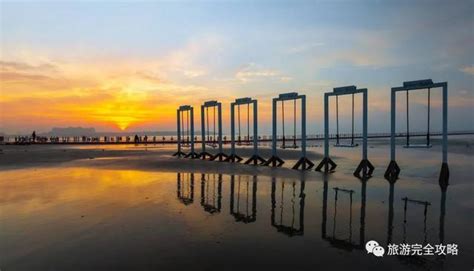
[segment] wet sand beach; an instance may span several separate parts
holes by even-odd
[[[351,175],[360,160],[360,149],[331,148],[332,157],[338,165],[335,173],[325,175],[314,170],[302,172],[290,169],[299,157],[297,150],[277,150],[286,162],[283,169],[197,160],[181,159],[171,156],[176,147],[167,145],[75,146],[58,145],[2,146],[0,192],[0,269],[5,270],[178,270],[258,270],[373,269],[386,270],[464,270],[473,267],[473,228],[472,138],[453,138],[449,155],[451,175],[449,188],[443,192],[438,184],[441,154],[437,145],[430,149],[409,150],[397,148],[402,172],[398,181],[392,185],[382,178],[388,161],[388,147],[385,141],[369,141],[369,158],[376,168],[374,176],[364,183]],[[386,256],[379,258],[366,253],[364,243],[374,239],[386,248],[389,243],[432,244],[448,243],[458,245],[459,255],[435,256]],[[403,197],[430,202],[425,216],[422,204],[409,204],[405,213]],[[322,147],[311,147],[308,156],[316,164],[321,160]],[[251,149],[237,151],[248,158]],[[266,147],[260,154],[269,157],[270,150]]]

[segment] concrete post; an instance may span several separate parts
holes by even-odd
[[[273,99],[272,108],[272,156],[276,156],[277,154],[277,99],[275,98]]]
[[[181,118],[180,113],[181,113],[179,109],[177,111],[177,141],[178,153],[181,153]]]
[[[202,153],[205,153],[206,151],[206,143],[205,132],[206,134],[205,125],[205,114],[204,105],[201,105],[201,133],[202,149]]]
[[[194,109],[192,106],[190,109],[190,118],[191,118],[190,122],[191,122],[190,126],[191,132],[190,130],[191,138],[191,154],[193,154],[194,156],[195,151],[194,142],[195,144],[194,135]]]
[[[301,139],[302,157],[306,158],[306,97],[305,95],[301,95],[302,108],[301,117]]]
[[[363,154],[363,160],[368,160],[367,147],[368,125],[368,99],[367,90],[366,88],[363,92],[363,146],[362,150]]]
[[[230,119],[231,117],[231,155],[235,155],[235,115],[234,111],[235,103],[231,103],[231,114]]]
[[[324,134],[325,138],[324,143],[324,158],[329,158],[329,94],[327,93],[325,93],[324,98],[324,119],[325,123],[324,125],[325,129]]]
[[[253,141],[253,153],[256,157],[258,154],[258,109],[257,100],[254,100],[252,104],[253,104],[253,132],[254,136]]]
[[[223,153],[223,141],[222,120],[222,104],[220,103],[218,103],[218,123],[219,127],[218,130],[219,142],[218,140],[219,148],[219,154]]]

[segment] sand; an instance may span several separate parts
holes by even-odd
[[[61,146],[55,145],[3,146],[3,152],[0,156],[0,169],[9,170],[31,167],[39,167],[72,166],[147,170],[172,171],[184,171],[251,174],[258,175],[263,174],[270,175],[275,174],[275,169],[267,167],[253,166],[224,162],[214,162],[195,159],[178,158],[171,155],[176,151],[174,146],[155,145],[151,144],[144,146],[131,144],[118,146],[102,145],[81,147],[65,145]],[[299,158],[300,152],[296,150],[280,150],[279,154],[283,160],[288,160],[286,166],[276,170],[281,174],[293,176],[298,176],[299,172],[286,168],[294,164],[294,160]],[[240,149],[238,153],[244,157],[249,157],[253,150],[248,148]],[[308,157],[316,162],[323,156],[315,152],[310,152]],[[264,157],[270,156],[271,150],[267,148],[262,148],[259,153]],[[210,148],[208,152],[215,153],[216,149]],[[224,152],[228,153],[229,149],[225,147]]]
[[[313,270],[317,267],[322,269],[347,270],[357,266],[361,269],[394,269],[398,270],[437,269],[470,269],[470,256],[474,251],[472,232],[473,193],[471,140],[456,139],[449,155],[451,178],[447,193],[442,193],[437,182],[441,157],[438,145],[431,149],[411,150],[397,149],[403,174],[393,187],[382,177],[388,160],[388,147],[384,141],[372,141],[369,145],[369,158],[376,167],[374,177],[364,184],[351,175],[360,160],[360,149],[331,149],[331,155],[338,165],[335,173],[327,175],[313,171],[297,171],[290,168],[300,156],[296,150],[277,150],[286,163],[282,169],[221,162],[181,159],[171,156],[176,147],[150,144],[146,146],[124,145],[117,146],[103,145],[78,146],[56,145],[1,146],[0,163],[0,195],[0,268],[7,270],[116,270],[120,269],[159,270],[189,269],[198,270],[295,270]],[[425,239],[433,245],[441,242],[459,244],[460,256],[413,258],[386,257],[378,259],[366,253],[362,244],[369,240],[376,240],[385,245],[389,239],[394,243],[421,243]],[[431,202],[425,221],[422,206],[410,205],[404,222],[403,197]],[[322,147],[311,147],[307,156],[316,163],[321,159]],[[352,206],[347,195],[341,191],[336,202],[335,187],[354,191]],[[249,157],[251,149],[238,150],[241,156]],[[262,147],[261,156],[268,157],[271,150]],[[393,209],[393,219],[389,219],[390,205]],[[389,191],[395,191],[390,198]]]
[[[233,163],[204,161],[197,159],[177,158],[171,155],[177,150],[175,145],[150,144],[144,145],[128,145],[33,145],[23,146],[7,145],[1,146],[2,151],[0,155],[0,170],[8,170],[32,167],[49,167],[66,166],[95,167],[117,169],[131,169],[155,171],[180,172],[193,172],[279,176],[299,177],[304,176],[309,179],[322,180],[321,175],[313,171],[296,171],[290,169],[302,155],[298,149],[278,149],[278,156],[285,160],[283,168],[274,168]],[[432,183],[436,183],[441,164],[441,149],[439,138],[433,140],[434,147],[430,149],[405,149],[400,146],[397,147],[397,161],[402,169],[401,177],[415,178]],[[457,183],[467,183],[471,178],[470,168],[472,163],[474,137],[450,138],[449,163],[451,171],[451,180],[455,179]],[[361,148],[339,148],[331,147],[330,156],[338,164],[337,173],[349,175],[354,171],[361,159]],[[376,168],[373,176],[381,178],[389,162],[389,149],[388,140],[370,140],[368,145],[369,159]],[[323,147],[308,147],[307,157],[316,165],[322,160]],[[237,148],[237,154],[245,159],[251,156],[252,148],[248,146],[242,146]],[[271,149],[267,145],[259,147],[259,154],[266,159],[271,156]],[[208,147],[208,152],[217,154],[217,149]],[[224,153],[230,153],[229,146],[224,146]],[[200,152],[200,144],[195,151]]]

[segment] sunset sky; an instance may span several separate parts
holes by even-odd
[[[450,130],[473,130],[474,44],[474,1],[368,1],[363,4],[352,1],[289,1],[137,2],[18,2],[0,1],[0,119],[0,133],[29,133],[33,130],[45,132],[52,128],[73,126],[94,127],[99,131],[175,130],[176,107],[188,103],[196,107],[206,100],[215,99],[223,102],[225,123],[227,128],[230,100],[251,95],[259,100],[261,126],[264,133],[269,133],[270,99],[282,92],[296,91],[307,95],[309,132],[322,132],[323,93],[339,86],[353,85],[369,88],[370,131],[388,131],[390,87],[401,85],[403,81],[431,78],[435,81],[449,81]],[[413,126],[424,128],[426,107],[425,94],[413,94]],[[433,94],[433,130],[440,128],[440,91]],[[401,102],[398,110],[404,110],[405,103]],[[349,98],[340,102],[348,105]]]

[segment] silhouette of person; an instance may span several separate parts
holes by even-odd
[[[34,131],[33,130],[32,137],[33,142],[35,142],[36,138],[36,132]]]

